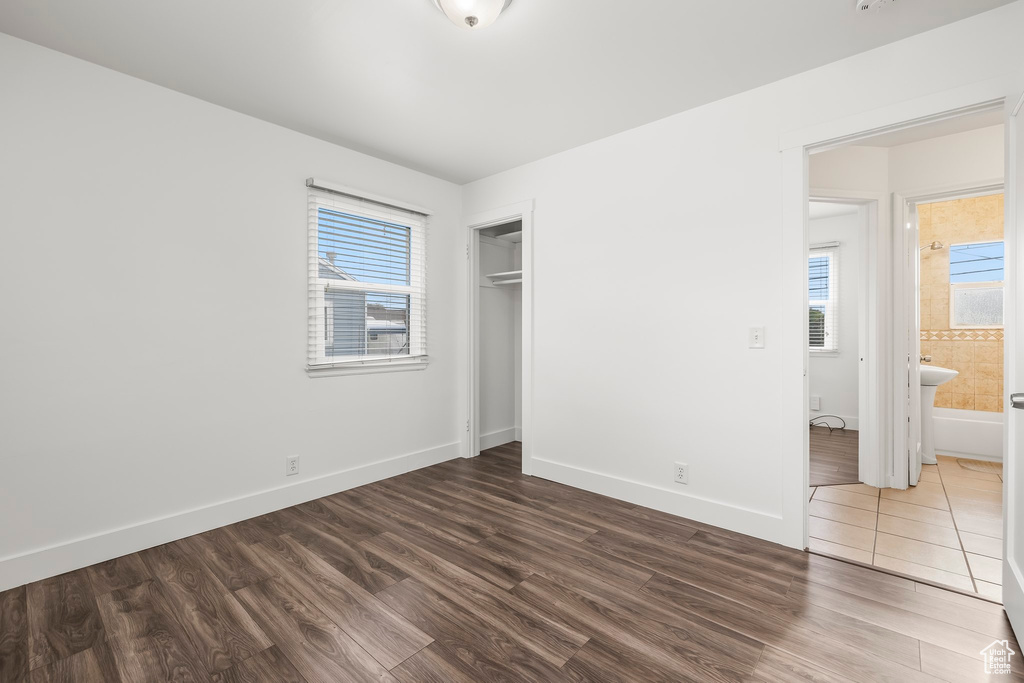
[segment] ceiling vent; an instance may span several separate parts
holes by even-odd
[[[896,0],[857,0],[856,5],[857,11],[860,13],[864,13],[872,10],[879,11],[887,6],[895,4]]]

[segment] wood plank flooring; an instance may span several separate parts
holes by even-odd
[[[827,427],[810,427],[810,457],[809,480],[811,486],[821,486],[859,483],[858,448],[859,432],[852,430],[843,430],[835,429],[830,432]]]
[[[0,681],[305,681],[478,682],[485,681],[986,681],[978,651],[994,640],[1009,639],[1015,652],[1021,650],[1000,607],[829,558],[804,553],[652,510],[520,474],[519,444],[508,444],[470,460],[456,460],[335,495],[91,567],[0,593]]]

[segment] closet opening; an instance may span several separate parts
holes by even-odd
[[[532,286],[531,268],[532,238],[532,201],[516,206],[472,216],[467,226],[469,266],[470,396],[467,424],[467,457],[472,457],[490,449],[501,449],[506,455],[522,457],[522,472],[532,474],[530,440],[531,356]]]

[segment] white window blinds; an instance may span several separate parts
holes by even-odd
[[[824,245],[812,245],[808,259],[809,336],[808,344],[811,351],[837,351],[838,283],[837,275],[836,242]]]
[[[314,187],[311,178],[308,184],[309,296],[309,367],[316,368],[426,361],[426,308],[425,275],[426,215],[373,200]]]

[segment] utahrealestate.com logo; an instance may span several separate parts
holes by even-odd
[[[1016,653],[1010,649],[1008,640],[996,640],[981,651],[980,653],[984,659],[985,671],[986,674],[1011,674],[1011,669],[1010,659]]]

